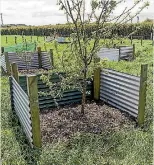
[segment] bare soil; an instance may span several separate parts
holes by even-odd
[[[85,114],[81,115],[80,111],[81,109],[81,105],[69,105],[59,108],[44,110],[40,113],[41,132],[42,138],[43,143],[47,143],[56,142],[60,140],[62,141],[66,141],[71,137],[77,133],[79,132],[86,133],[90,133],[99,134],[105,131],[117,131],[125,127],[133,127],[135,126],[135,122],[125,113],[123,113],[116,109],[107,105],[103,104],[97,104],[95,102],[91,103],[87,103],[85,107]]]

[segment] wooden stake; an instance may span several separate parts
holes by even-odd
[[[18,67],[16,63],[12,63],[11,66],[12,75],[15,79],[18,83],[19,82],[18,69]]]
[[[17,37],[15,35],[15,44],[17,44]]]
[[[143,35],[141,38],[141,47],[143,44]]]
[[[45,51],[47,51],[46,44],[44,42],[44,47]]]
[[[121,47],[119,45],[119,57],[118,61],[120,61],[121,53]]]
[[[101,68],[99,68],[95,70],[94,73],[94,98],[95,100],[99,100],[100,98],[100,76]]]
[[[140,82],[139,97],[138,113],[138,125],[141,126],[144,122],[145,109],[146,101],[146,94],[147,78],[147,74],[148,64],[143,64],[145,65],[141,65],[141,69]]]
[[[131,34],[131,46],[133,43],[133,39]]]
[[[38,56],[39,68],[42,68],[42,60],[41,51],[41,47],[37,47],[38,52]]]
[[[9,60],[8,56],[8,52],[3,53],[5,54],[5,59],[7,72],[8,75],[11,75],[11,69]]]
[[[41,138],[40,125],[39,110],[38,93],[37,80],[37,76],[33,75],[29,75],[28,77],[27,75],[27,89],[29,97],[31,118],[32,124],[32,131],[33,137],[32,135],[33,141],[34,146],[39,147],[40,149],[41,145]]]
[[[51,67],[52,69],[54,66],[54,62],[53,53],[53,49],[50,49],[50,55]]]
[[[4,47],[1,47],[1,54],[4,53]]]
[[[131,58],[135,59],[135,44],[133,44],[133,57]]]

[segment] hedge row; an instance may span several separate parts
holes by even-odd
[[[63,36],[68,36],[74,31],[74,27],[72,24],[71,27],[67,24],[63,24],[65,25],[55,25],[37,26],[32,26],[18,27],[14,27],[2,28],[1,31],[1,35],[22,35],[22,34],[26,35],[47,36],[54,33],[55,32]],[[152,32],[153,24],[151,23],[137,23],[135,24],[126,24],[122,26],[122,25],[119,26],[114,29],[113,34],[117,34],[119,36],[126,36],[136,29],[137,27],[141,28],[133,35],[138,36],[144,36],[144,38],[150,38]],[[90,34],[91,34],[91,32],[95,30],[96,26],[95,24],[90,24],[92,25],[87,26],[87,33]],[[110,25],[111,24],[106,24],[106,26]]]

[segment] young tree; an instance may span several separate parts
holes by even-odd
[[[86,101],[86,95],[87,79],[89,74],[93,72],[95,68],[99,66],[94,64],[95,60],[97,57],[97,53],[102,45],[101,38],[105,38],[109,37],[113,39],[118,38],[117,34],[112,33],[114,30],[123,25],[124,25],[138,15],[145,7],[149,5],[148,2],[144,2],[143,0],[136,0],[133,5],[129,8],[124,8],[122,12],[117,16],[113,16],[114,12],[121,3],[124,3],[125,0],[92,0],[91,2],[88,0],[87,1],[83,0],[59,0],[58,5],[60,6],[60,10],[63,10],[66,15],[67,20],[68,24],[73,32],[70,39],[71,43],[69,44],[61,57],[61,63],[56,67],[63,67],[63,71],[66,73],[66,77],[61,78],[62,82],[61,84],[75,84],[73,87],[80,87],[82,92],[82,100],[81,113],[84,114],[84,109]],[[91,31],[91,34],[87,33],[87,29],[91,24],[95,24],[95,29]],[[56,86],[51,83],[49,83],[49,79],[46,77],[43,78],[47,83],[52,90],[51,85]],[[137,7],[139,7],[134,14],[130,13]],[[90,3],[88,10],[87,10],[86,6]],[[109,41],[107,45],[111,45],[111,41]],[[132,35],[134,33],[133,31],[128,35]],[[80,78],[83,81],[79,81]]]

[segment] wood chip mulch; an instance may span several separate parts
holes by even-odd
[[[123,113],[116,109],[107,105],[96,104],[95,102],[91,103],[87,103],[85,107],[85,114],[81,116],[80,110],[81,112],[81,105],[72,105],[62,107],[58,109],[58,108],[43,110],[40,114],[41,131],[42,139],[43,143],[48,143],[56,142],[60,140],[65,141],[72,137],[76,133],[80,132],[89,133],[99,134],[105,131],[117,131],[124,127],[127,128],[134,127],[135,123],[128,115]]]

